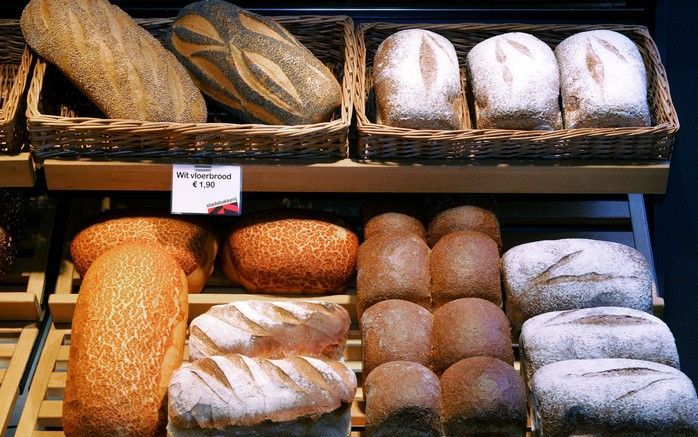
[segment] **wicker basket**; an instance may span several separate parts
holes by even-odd
[[[0,44],[0,152],[12,154],[20,152],[26,136],[26,132],[23,125],[24,115],[24,94],[28,80],[32,57],[31,53],[26,47],[19,25],[18,20],[0,20],[0,40],[4,43]]]
[[[491,24],[448,24],[430,25],[372,23],[361,25],[357,32],[359,60],[355,100],[358,124],[357,156],[361,159],[386,160],[391,159],[572,159],[666,160],[670,158],[674,138],[679,128],[679,122],[671,99],[667,78],[656,47],[646,28],[638,26],[614,25],[591,26],[567,25]],[[468,51],[478,43],[490,37],[507,32],[526,32],[534,35],[553,47],[568,36],[578,32],[596,29],[608,29],[623,33],[637,44],[647,68],[649,86],[648,95],[653,127],[564,129],[553,131],[524,131],[498,129],[426,130],[398,128],[375,123],[375,105],[371,76],[372,62],[377,48],[385,38],[397,31],[410,28],[422,28],[441,34],[454,44],[463,73]],[[467,104],[472,108],[472,97]]]
[[[348,132],[352,117],[353,97],[351,87],[355,81],[357,55],[353,23],[349,17],[305,17],[282,17],[277,19],[331,69],[342,84],[342,103],[330,122],[305,125],[287,126],[235,123],[230,114],[207,101],[209,112],[209,123],[167,123],[108,119],[54,67],[38,58],[28,95],[27,104],[28,127],[33,151],[38,160],[57,157],[87,157],[101,159],[130,158],[173,158],[203,160],[214,158],[256,158],[326,160],[338,160],[348,155]],[[158,38],[163,39],[171,27],[172,19],[144,19],[137,21]]]

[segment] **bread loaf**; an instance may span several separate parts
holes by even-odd
[[[171,374],[181,363],[184,351],[188,308],[186,278],[177,261],[158,246],[130,243],[110,250],[95,260],[83,280],[78,297],[72,324],[69,361],[64,397],[62,424],[67,437],[104,435],[142,437],[163,435],[166,423],[166,391]]]
[[[109,118],[188,123],[205,122],[207,117],[206,105],[202,96],[184,68],[156,39],[119,8],[105,0],[31,0],[22,13],[21,26],[25,40],[37,53],[52,63]]]
[[[449,367],[441,377],[442,399],[442,417],[445,437],[477,436],[520,437],[526,435],[526,392],[519,373],[510,365],[496,358],[482,356],[463,359]]]
[[[533,400],[535,425],[546,437],[564,437],[581,435],[635,437],[681,437],[698,435],[698,399],[691,380],[677,369],[657,363],[626,359],[590,359],[560,361],[543,367],[534,374],[531,395]]]
[[[433,32],[420,29],[410,29],[397,32],[385,39],[376,51],[373,63],[373,83],[376,99],[377,123],[391,126],[416,129],[447,129],[454,130],[463,128],[463,96],[461,85],[458,58],[454,47],[446,38]]]
[[[16,258],[17,252],[16,240],[13,237],[7,230],[0,226],[0,279],[4,278],[11,268]]]
[[[348,437],[350,422],[349,406],[354,399],[356,388],[356,378],[353,372],[342,363],[298,356],[275,360],[233,354],[226,356],[207,357],[181,367],[173,375],[168,388],[168,408],[169,414],[168,435],[175,437],[182,436],[287,436]]]
[[[423,240],[413,234],[402,234],[398,235],[380,234],[364,242],[360,247],[357,259],[357,283],[356,287],[357,301],[357,312],[360,317],[367,308],[381,301],[389,299],[401,299],[416,303],[426,308],[431,308],[429,261],[429,248]]]
[[[233,281],[242,285],[251,292],[318,294],[343,291],[353,276],[359,239],[343,221],[329,215],[300,210],[280,210],[252,214],[242,219],[229,235],[225,243],[221,262],[224,273]]]
[[[505,288],[507,313],[514,327],[519,330],[523,322],[532,317],[546,312],[604,306],[616,306],[632,308],[648,312],[652,310],[652,296],[653,280],[649,265],[640,252],[630,247],[617,243],[584,239],[563,239],[532,242],[517,246],[504,253],[502,260],[503,283]]]
[[[362,338],[362,356],[363,362],[362,375],[370,375],[373,370],[381,364],[393,361],[409,361],[430,367],[430,339],[433,321],[431,313],[423,307],[408,301],[392,299],[380,302],[367,309],[363,314],[360,320],[360,327]]]
[[[350,324],[350,317],[346,310],[337,304],[325,302],[256,301],[242,301],[211,307],[206,313],[195,318],[190,325],[189,344],[190,362],[206,356],[225,355],[234,353],[257,357],[272,358],[283,358],[290,355],[304,355],[333,360],[338,360],[342,358]]]
[[[434,372],[438,375],[442,374],[451,365],[465,358],[477,356],[487,356],[500,359],[510,364],[514,363],[514,357],[511,345],[511,330],[505,314],[498,306],[482,299],[472,298],[465,298],[450,302],[442,306],[434,312],[431,338],[432,364]]]
[[[679,368],[679,358],[673,335],[665,323],[653,316],[641,311],[618,307],[601,307],[594,308],[546,313],[532,318],[524,323],[519,340],[521,349],[523,373],[529,382],[536,370],[543,366],[554,362],[573,359],[612,358],[638,359],[655,362]]]
[[[429,224],[427,231],[427,239],[429,247],[433,247],[442,237],[450,233],[458,231],[471,231],[480,232],[492,238],[500,249],[500,251],[502,246],[499,223],[495,215],[491,212],[485,209],[479,207],[468,205],[448,209],[441,212],[433,218]]]
[[[145,245],[160,244],[166,252],[177,260],[187,276],[189,293],[197,293],[201,291],[213,270],[218,245],[217,238],[211,231],[195,222],[154,213],[140,214],[133,212],[114,211],[111,215],[104,216],[96,223],[80,231],[71,242],[70,251],[76,270],[83,277],[90,266],[97,258],[110,249],[129,242],[140,242]]]
[[[380,365],[365,379],[364,390],[366,401],[366,437],[441,437],[441,426],[439,414],[441,396],[439,380],[428,368],[416,363],[405,361],[394,361]]]
[[[629,127],[650,126],[651,120],[647,97],[647,74],[642,57],[636,45],[627,37],[617,32],[606,30],[594,30],[576,34],[559,43],[555,50],[560,69],[562,102],[566,128],[617,127]]]
[[[341,102],[341,87],[331,71],[283,27],[272,20],[252,13],[220,0],[207,0],[190,4],[182,9],[175,20],[167,40],[169,47],[190,73],[202,91],[246,122],[285,125],[309,124],[329,121]]]
[[[434,247],[430,255],[431,293],[434,306],[438,307],[448,302],[459,298],[470,297],[482,298],[501,306],[502,302],[499,263],[499,251],[496,243],[488,236],[479,232],[465,231],[457,231],[442,237]]]
[[[397,212],[386,212],[374,216],[367,221],[364,226],[364,238],[367,240],[375,236],[383,233],[391,235],[402,234],[412,234],[426,241],[426,232],[424,226],[420,220],[413,216]]]
[[[560,83],[560,74],[554,53],[548,45],[532,35],[518,32],[513,32],[494,36],[479,43],[470,50],[467,56],[469,79],[472,88],[478,129],[554,130],[562,127],[560,111],[558,102]]]

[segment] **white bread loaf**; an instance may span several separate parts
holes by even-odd
[[[433,32],[420,29],[410,29],[397,32],[384,40],[376,51],[373,64],[373,83],[376,97],[377,123],[398,127],[420,129],[459,129],[463,127],[462,111],[463,103],[458,58],[454,47],[446,38]]]
[[[575,34],[558,44],[555,50],[560,69],[562,103],[566,128],[607,127],[625,127],[650,126],[651,120],[647,98],[647,74],[642,57],[636,45],[627,37],[617,32],[606,30],[595,30]]]
[[[304,355],[327,359],[338,360],[342,358],[350,324],[350,317],[346,310],[337,304],[325,302],[256,301],[243,301],[212,307],[204,314],[197,317],[191,322],[189,332],[189,357],[191,362],[207,356],[224,355],[235,353],[250,356],[269,358],[283,358],[290,355]]]
[[[513,32],[495,36],[481,42],[471,49],[467,56],[469,79],[473,92],[477,129],[487,129],[554,130],[562,127],[558,100],[560,79],[558,66],[552,48],[537,38],[527,33]]]
[[[307,435],[321,437],[347,436],[349,432],[349,411],[339,409],[348,407],[354,399],[357,382],[354,373],[343,363],[298,356],[275,360],[232,354],[227,356],[207,357],[182,366],[173,374],[168,391],[168,409],[169,413],[168,436],[208,435],[227,436]],[[334,412],[338,412],[335,423],[328,424],[327,416]]]
[[[188,307],[186,278],[178,263],[158,246],[132,243],[120,246],[107,252],[95,261],[85,276],[79,292],[72,325],[70,352],[63,406],[63,426],[66,436],[73,437],[105,435],[131,437],[162,436],[166,423],[166,393],[171,374],[181,363],[184,351]]]
[[[695,389],[689,378],[675,368],[647,361],[624,359],[590,359],[561,361],[544,366],[534,374],[531,394],[533,402],[535,427],[546,437],[593,436],[644,437],[685,437],[698,435],[698,400]]]

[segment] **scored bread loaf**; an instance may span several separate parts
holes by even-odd
[[[350,324],[350,317],[346,310],[339,305],[327,302],[256,301],[252,300],[214,306],[191,322],[189,330],[189,357],[191,362],[207,356],[224,355],[235,353],[251,356],[269,358],[283,358],[289,355],[306,355],[325,359],[338,360],[342,358]]]
[[[555,52],[560,69],[562,102],[566,128],[638,127],[651,125],[651,120],[647,97],[647,73],[642,57],[636,45],[628,38],[620,33],[608,30],[596,30],[578,33],[564,40],[556,47]]]
[[[558,101],[560,84],[560,74],[555,56],[551,48],[542,41],[532,35],[518,32],[511,32],[489,38],[479,43],[470,50],[467,56],[467,63],[470,83],[472,87],[477,128],[482,129],[502,129],[547,130],[560,129],[562,125]]]
[[[207,357],[182,366],[172,376],[168,390],[168,410],[169,414],[168,435],[175,437],[208,435],[225,436],[279,436],[348,437],[350,421],[349,406],[354,399],[357,383],[354,372],[342,363],[298,356],[275,360],[232,354],[227,356]]]
[[[167,40],[168,46],[189,71],[201,90],[210,97],[224,106],[244,121],[280,125],[292,125],[328,122],[341,102],[341,87],[331,71],[282,26],[270,19],[247,11],[221,0],[207,0],[190,4],[182,9],[175,20]]]
[[[39,54],[53,64],[109,118],[142,120],[158,122],[180,122],[185,123],[206,122],[207,112],[203,97],[184,68],[170,52],[156,39],[119,8],[105,0],[31,0],[23,11],[20,24],[27,44]]]
[[[186,277],[176,260],[156,245],[129,243],[110,250],[96,260],[83,279],[73,317],[68,369],[64,395],[62,424],[66,435],[70,437],[106,435],[135,437],[160,436],[164,433],[166,422],[166,392],[170,376],[183,359],[188,309]]]
[[[397,32],[385,39],[377,49],[373,63],[373,83],[375,91],[378,123],[397,127],[417,129],[447,129],[454,130],[463,128],[463,100],[458,59],[454,46],[444,37],[436,33],[420,29],[410,29]]]
[[[493,239],[501,251],[502,244],[499,223],[496,216],[490,211],[476,206],[468,205],[456,207],[447,209],[441,212],[434,217],[429,224],[427,230],[427,240],[429,247],[433,247],[442,237],[450,233],[458,231],[471,231],[480,232],[488,236]]]

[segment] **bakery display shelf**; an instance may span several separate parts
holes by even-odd
[[[8,274],[0,282],[0,320],[19,320],[32,321],[41,319],[43,312],[44,294],[46,290],[46,272],[48,265],[50,244],[52,236],[56,211],[56,200],[46,196],[31,197],[28,203],[26,222],[22,229],[20,238],[17,258]]]
[[[523,161],[501,160],[470,162],[411,161],[407,163],[358,161],[346,159],[331,163],[242,163],[242,190],[248,192],[331,192],[340,193],[353,192],[532,193],[632,193],[663,194],[666,189],[670,165],[669,161],[660,161],[631,163],[619,161]],[[172,162],[144,161],[103,161],[48,159],[43,163],[47,185],[50,190],[140,191],[169,191],[172,187]]]
[[[0,187],[14,188],[33,187],[36,181],[36,175],[33,161],[29,152],[25,152],[14,155],[0,155]]]
[[[4,435],[14,407],[19,394],[22,377],[29,362],[32,349],[38,335],[39,329],[36,323],[2,322],[0,326],[0,435]]]

